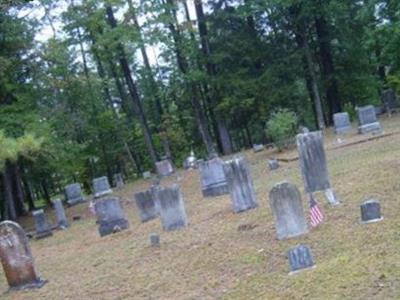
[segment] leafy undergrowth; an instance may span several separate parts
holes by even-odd
[[[326,215],[326,222],[302,237],[283,241],[276,241],[273,221],[268,201],[268,192],[276,182],[288,180],[298,185],[302,192],[305,209],[308,213],[297,162],[281,163],[281,168],[275,171],[267,170],[267,158],[277,155],[293,155],[289,152],[281,154],[268,150],[255,154],[250,151],[243,153],[249,159],[260,208],[239,214],[234,214],[231,209],[229,196],[207,199],[201,197],[199,177],[196,170],[184,172],[163,181],[166,185],[176,181],[181,185],[190,224],[187,228],[173,232],[163,232],[158,219],[141,225],[133,199],[133,193],[147,188],[151,182],[142,181],[136,182],[115,193],[124,200],[124,207],[131,225],[130,229],[104,238],[99,237],[94,217],[88,212],[87,204],[77,206],[67,210],[69,219],[76,215],[82,216],[82,220],[73,222],[71,228],[65,231],[56,231],[53,237],[41,240],[31,240],[30,244],[41,276],[50,281],[39,290],[2,294],[3,299],[254,299],[398,299],[400,295],[400,239],[399,227],[400,196],[400,135],[396,135],[344,148],[327,151],[328,160],[332,184],[343,203],[337,207],[328,207],[322,195],[317,195]],[[286,253],[289,248],[300,243],[306,243],[312,248],[317,268],[289,276]],[[360,203],[371,197],[379,198],[384,216],[383,222],[365,225],[360,224]],[[400,131],[400,117],[382,120],[386,132]],[[157,231],[161,236],[161,248],[149,248],[149,235]],[[330,132],[326,132],[326,146],[337,144],[336,137]],[[6,292],[7,284],[4,275],[0,270],[0,292]],[[362,138],[354,132],[342,138],[347,142]],[[32,229],[32,220],[28,218],[20,221],[28,231]]]

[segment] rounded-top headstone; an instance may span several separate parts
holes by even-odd
[[[292,274],[299,271],[313,267],[315,265],[314,262],[313,258],[312,253],[309,247],[305,245],[299,245],[290,249],[289,248],[288,255],[291,272],[291,274]]]
[[[17,223],[10,221],[5,221],[0,223],[0,258],[9,287],[10,285],[10,290],[17,290],[42,287],[47,282],[39,278],[35,267],[28,240],[24,231]]]
[[[277,235],[277,239],[283,239],[295,237],[307,233],[308,229],[303,209],[303,206],[300,193],[296,186],[287,182],[283,182],[275,185],[271,191],[269,197],[270,206],[274,216]]]
[[[74,205],[85,201],[82,191],[80,183],[74,183],[66,186],[65,186],[64,190],[65,194],[65,198],[69,206],[70,205]]]
[[[380,202],[374,199],[371,199],[361,204],[361,219],[362,223],[371,223],[380,221],[384,218],[381,215]]]

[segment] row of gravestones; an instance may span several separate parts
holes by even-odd
[[[375,107],[371,105],[367,105],[369,106],[360,107],[357,109],[359,125],[358,130],[360,134],[381,132],[381,126],[377,119]],[[352,128],[349,115],[347,112],[340,112],[342,113],[337,113],[333,115],[334,126],[336,134],[341,134],[349,132]]]
[[[258,207],[253,184],[247,163],[243,157],[237,157],[224,163],[220,158],[214,158],[199,165],[202,182],[202,192],[205,197],[216,196],[229,193],[231,197],[234,212],[238,213]],[[0,224],[0,255],[7,279],[11,289],[17,289],[43,286],[44,282],[37,275],[24,231],[15,223],[6,221]],[[187,220],[182,193],[177,185],[169,187],[153,186],[149,191],[134,194],[140,217],[143,222],[160,217],[164,230],[175,230],[187,225]],[[297,135],[297,143],[303,180],[306,192],[310,194],[317,191],[325,191],[328,201],[332,204],[339,204],[330,185],[321,131]],[[308,233],[308,229],[305,217],[300,193],[297,187],[287,182],[275,184],[270,193],[270,206],[274,217],[277,239],[284,239]],[[95,202],[95,208],[99,230],[101,236],[120,231],[129,227],[129,223],[124,215],[120,200],[114,196],[100,199]],[[288,254],[291,270],[297,271],[314,265],[311,251],[306,245],[302,245],[289,249]],[[362,222],[373,222],[381,220],[379,201],[367,201],[361,206]],[[104,195],[104,187],[108,186],[104,181],[99,190],[96,185],[97,196]],[[152,234],[151,239],[152,243],[159,244],[159,236]],[[61,202],[57,200],[56,210],[63,212]],[[63,226],[69,226],[64,213],[64,221]],[[35,214],[43,218],[43,213]],[[93,181],[97,183],[105,179]]]

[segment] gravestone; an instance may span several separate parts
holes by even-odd
[[[174,173],[174,169],[170,160],[168,159],[164,159],[164,160],[157,162],[156,163],[157,174],[160,176],[168,176]]]
[[[178,185],[175,184],[170,187],[160,187],[155,190],[156,194],[157,201],[159,202],[159,212],[163,229],[169,231],[178,229],[187,226],[187,218],[184,205],[183,197],[180,189]]]
[[[307,233],[308,231],[306,220],[304,215],[303,206],[300,193],[296,186],[287,182],[283,182],[275,185],[269,195],[269,203],[274,216],[277,235],[277,239],[283,239],[295,237]]]
[[[377,222],[383,220],[383,218],[381,215],[380,202],[374,199],[370,199],[372,200],[365,201],[361,206],[361,219],[362,223],[370,223]]]
[[[65,194],[65,197],[68,204],[69,205],[71,206],[85,201],[82,191],[81,186],[79,183],[76,183],[72,184],[66,185],[64,190]]]
[[[265,145],[259,144],[254,144],[253,146],[253,150],[255,153],[263,151],[265,149],[264,146]]]
[[[352,128],[349,115],[347,112],[343,112],[341,113],[337,113],[333,115],[333,119],[334,123],[335,131],[336,134],[341,134],[349,132]]]
[[[94,197],[95,198],[99,198],[101,197],[112,193],[112,188],[111,190],[110,185],[107,177],[105,176],[99,178],[93,179],[92,185],[93,183]]]
[[[143,179],[150,179],[151,177],[152,176],[150,171],[146,171],[144,172],[143,173]]]
[[[279,168],[279,164],[278,160],[274,159],[269,159],[268,162],[269,169],[272,171],[273,170],[275,170]]]
[[[146,222],[155,218],[157,218],[158,214],[156,209],[155,202],[153,198],[153,194],[152,190],[148,190],[148,191],[136,193],[134,196],[137,208],[138,208],[139,214],[141,221],[142,222]]]
[[[129,224],[124,214],[121,204],[120,199],[116,197],[110,197],[96,200],[95,205],[95,210],[97,218],[97,223],[99,226],[98,230],[101,237],[117,232],[124,230],[129,228]]]
[[[201,179],[202,193],[204,197],[211,197],[223,195],[228,194],[229,192],[227,183],[223,167],[224,162],[220,158],[216,157],[207,161],[201,162],[199,166]]]
[[[197,160],[195,156],[193,151],[191,151],[190,156],[186,158],[183,165],[186,170],[190,169],[194,169],[197,168]]]
[[[304,185],[306,193],[313,193],[317,191],[324,191],[328,202],[333,205],[340,204],[334,192],[331,188],[327,166],[326,156],[323,143],[322,131],[317,131],[304,134],[299,134],[296,139],[299,156],[300,166]]]
[[[57,223],[59,228],[64,229],[68,228],[69,227],[69,223],[67,218],[65,212],[61,199],[55,199],[53,202],[53,204],[56,214]]]
[[[150,245],[153,247],[159,247],[160,245],[160,238],[159,234],[153,233],[150,236]]]
[[[381,131],[381,127],[379,122],[377,120],[376,114],[374,106],[370,105],[358,108],[359,128],[358,126],[359,133],[363,134],[373,132],[377,132]]]
[[[116,173],[115,175],[114,173],[113,180],[114,186],[117,188],[121,188],[125,185],[123,177],[121,173]]]
[[[223,166],[226,178],[234,212],[237,213],[245,211],[257,207],[258,205],[255,194],[253,183],[249,169],[247,163],[243,157],[236,157],[229,161],[225,162]]]
[[[43,209],[39,209],[32,212],[33,217],[34,217],[36,233],[35,238],[38,239],[44,238],[50,236],[52,236],[52,232],[51,227],[48,221]]]
[[[41,288],[47,281],[41,280],[36,271],[28,240],[24,231],[17,223],[10,221],[5,221],[0,223],[0,258],[7,281],[11,291],[35,288]]]
[[[309,247],[305,245],[299,245],[290,249],[289,248],[288,254],[289,262],[291,270],[291,274],[296,273],[302,270],[314,267],[315,266],[313,258],[312,253]]]
[[[390,115],[392,111],[398,109],[400,105],[397,98],[396,92],[392,89],[387,89],[382,92],[381,98],[386,110]]]

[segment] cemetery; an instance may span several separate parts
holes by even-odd
[[[241,156],[223,157],[228,193],[205,199],[202,193],[200,169],[187,169],[179,182],[173,175],[163,178],[158,187],[145,180],[129,182],[119,189],[96,200],[95,207],[98,217],[88,214],[88,202],[83,202],[64,209],[65,216],[57,204],[54,211],[46,209],[47,223],[40,218],[39,229],[46,234],[46,226],[66,226],[66,230],[53,230],[52,237],[25,240],[18,227],[0,227],[0,249],[7,248],[3,255],[22,255],[7,247],[14,230],[17,234],[10,241],[14,244],[28,243],[31,250],[17,250],[32,253],[35,268],[16,284],[8,267],[0,271],[0,287],[3,299],[22,299],[95,298],[100,299],[129,298],[186,299],[190,298],[233,299],[318,298],[323,294],[325,299],[340,298],[391,298],[396,296],[400,273],[397,231],[400,187],[398,177],[400,146],[400,119],[381,117],[380,122],[390,136],[368,140],[362,144],[355,125],[346,140],[351,146],[337,147],[336,135],[332,127],[323,133],[326,164],[321,170],[312,169],[304,178],[304,164],[297,160],[286,162],[280,159],[298,154],[297,148],[281,152],[269,148],[256,156],[252,149],[242,152]],[[324,214],[324,222],[314,228],[309,225],[307,194],[316,190],[314,194]],[[330,205],[323,190],[332,186],[340,199],[340,205]],[[19,220],[25,231],[35,231],[35,218],[26,217]],[[231,207],[236,200],[242,206],[249,202],[252,209],[237,214]],[[278,169],[270,170],[267,163],[271,156],[281,162]],[[319,181],[313,181],[312,175],[329,172],[329,186],[326,177],[321,176]],[[72,221],[75,215],[83,216],[79,221]],[[18,290],[22,285],[36,288]],[[232,190],[232,186],[238,186],[245,190]],[[313,145],[313,149],[319,154],[321,149]],[[18,264],[18,270],[28,267]]]
[[[253,0],[0,0],[0,300],[71,300],[158,299],[162,300],[333,299],[400,299],[400,0],[349,1]]]

